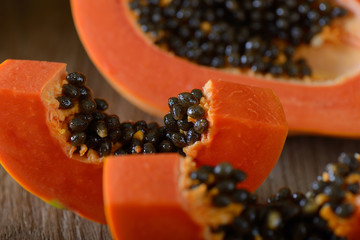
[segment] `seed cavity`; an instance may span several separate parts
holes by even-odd
[[[270,73],[276,77],[280,76],[290,78],[295,77],[300,79],[313,75],[312,70],[305,59],[295,58],[295,52],[300,45],[309,45],[316,35],[320,34],[324,28],[331,25],[333,20],[347,15],[347,10],[334,4],[333,1],[319,0],[311,0],[307,1],[297,0],[284,1],[280,0],[249,0],[241,1],[231,0],[221,1],[199,0],[190,1],[185,0],[154,1],[130,0],[129,6],[136,16],[136,20],[141,30],[148,35],[153,42],[163,49],[172,52],[176,55],[198,64],[216,68],[224,68],[231,67],[244,70],[250,70],[256,73],[265,74]],[[172,108],[173,101],[168,106]]]
[[[197,89],[179,94],[178,97],[169,98],[170,113],[164,116],[164,127],[155,122],[148,123],[142,120],[134,122],[121,122],[118,116],[113,114],[108,114],[109,105],[104,99],[98,98],[93,98],[92,92],[86,85],[86,76],[80,73],[75,72],[67,75],[66,79],[62,86],[61,95],[55,98],[59,103],[59,109],[71,109],[75,106],[78,106],[78,113],[67,116],[66,123],[70,132],[69,143],[77,148],[74,152],[82,156],[89,151],[95,151],[101,157],[113,154],[115,155],[166,152],[178,152],[184,155],[182,148],[190,145],[201,139],[201,134],[195,131],[194,122],[189,120],[187,112],[190,107],[196,109],[196,113],[201,112],[201,117],[205,117],[205,112],[199,104],[203,94],[201,90]],[[195,120],[195,114],[191,114]]]
[[[260,203],[255,195],[237,185],[246,180],[246,174],[239,169],[234,168],[230,163],[224,162],[214,166],[202,166],[190,172],[189,177],[191,183],[188,187],[188,191],[196,193],[197,189],[201,187],[206,189],[205,196],[211,204],[211,209],[224,209],[228,211],[233,211],[233,219],[227,224],[210,227],[212,233],[216,234],[223,233],[223,239],[344,239],[335,234],[341,232],[347,219],[352,217],[356,209],[351,199],[358,193],[360,185],[360,175],[359,156],[342,153],[337,163],[328,164],[324,172],[312,185],[312,191],[305,194],[300,192],[293,192],[287,187],[282,188],[267,198],[266,203]],[[235,210],[239,205],[243,207],[240,213]],[[331,180],[326,177],[332,173],[335,179]],[[331,214],[324,213],[326,208],[330,208]],[[336,181],[337,177],[345,181]],[[332,227],[327,223],[332,221]]]

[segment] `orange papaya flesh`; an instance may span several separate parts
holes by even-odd
[[[84,217],[105,224],[105,219],[102,195],[102,163],[86,163],[75,158],[70,158],[63,148],[60,135],[52,132],[57,130],[49,128],[53,110],[49,103],[55,83],[66,77],[65,64],[59,63],[18,60],[7,60],[0,65],[0,108],[2,112],[0,116],[0,162],[10,175],[21,185],[30,192],[36,195],[45,201],[60,207],[66,208],[75,212]]]
[[[210,126],[208,132],[204,134],[201,141],[198,141],[194,144],[184,148],[185,154],[194,159],[200,165],[215,165],[220,162],[225,161],[231,162],[235,168],[239,168],[248,173],[248,177],[244,183],[249,190],[254,191],[266,178],[275,165],[278,158],[280,156],[287,132],[287,125],[283,110],[279,101],[272,91],[265,91],[264,89],[220,81],[209,81],[204,88],[204,95],[206,96],[208,107],[207,116]],[[252,173],[252,169],[256,169],[256,174]]]
[[[352,157],[342,154],[339,162],[332,165],[320,176],[309,194],[293,193],[287,188],[283,188],[273,195],[269,197],[266,203],[259,203],[253,195],[245,190],[240,188],[225,191],[219,184],[225,181],[224,176],[220,177],[216,176],[216,169],[220,164],[208,171],[208,178],[200,181],[193,174],[205,169],[196,168],[192,158],[183,158],[173,154],[161,155],[109,157],[105,163],[104,178],[104,194],[106,214],[111,233],[115,239],[249,239],[267,239],[271,236],[275,239],[296,239],[301,235],[304,239],[315,237],[322,239],[332,239],[343,238],[354,240],[359,237],[359,202],[359,156]],[[230,198],[232,202],[222,206],[216,204],[215,198],[220,195]],[[247,196],[239,198],[235,197],[239,191]],[[169,210],[169,204],[173,207],[171,214],[162,215]],[[306,231],[300,232],[293,230],[303,228],[306,224]],[[187,214],[189,218],[184,218],[183,214]],[[183,230],[178,234],[179,228]],[[343,177],[345,181],[339,181]],[[172,232],[174,228],[176,233]]]
[[[105,161],[104,172],[104,198],[106,213],[110,230],[115,239],[174,239],[178,240],[183,239],[200,239],[200,227],[192,221],[184,206],[182,197],[178,187],[178,179],[180,175],[180,162],[181,156],[175,153],[168,154],[146,155],[140,155],[116,157],[110,157]]]
[[[87,218],[103,223],[105,222],[101,197],[101,189],[102,163],[105,155],[114,154],[162,152],[159,146],[154,146],[152,151],[146,151],[145,144],[151,144],[148,135],[151,131],[145,122],[121,122],[116,116],[105,114],[106,105],[101,111],[91,95],[91,89],[84,99],[80,96],[71,98],[71,105],[67,106],[67,102],[59,99],[69,98],[65,86],[78,89],[86,87],[83,83],[79,86],[70,79],[86,79],[84,75],[77,73],[66,74],[64,64],[31,61],[9,60],[1,64],[2,98],[11,100],[2,102],[4,109],[11,109],[1,115],[6,133],[2,136],[1,163],[18,182],[28,190],[46,201],[72,210]],[[278,159],[287,134],[287,126],[284,114],[278,99],[271,90],[218,81],[209,81],[201,100],[199,105],[205,111],[203,120],[209,123],[208,131],[204,131],[196,141],[200,144],[187,143],[186,154],[196,158],[199,165],[208,164],[214,165],[224,159],[219,157],[230,144],[237,143],[238,151],[230,150],[224,155],[228,161],[247,170],[248,180],[242,185],[253,192],[268,175]],[[24,151],[16,150],[20,144],[31,146],[31,160],[24,159]],[[175,141],[172,137],[168,140],[168,132],[161,137],[173,147],[169,150],[183,152],[182,146],[174,147]],[[77,118],[85,119],[85,114],[93,116],[84,125],[80,126],[81,130],[73,128]],[[111,131],[118,128],[123,134],[111,140]],[[90,146],[87,140],[92,140],[95,132],[98,143]],[[91,112],[82,102],[95,103]],[[38,128],[36,138],[28,138],[33,129]],[[168,131],[168,126],[162,127],[156,124],[155,130]],[[128,139],[127,128],[134,130]],[[79,140],[78,135],[86,136],[86,140]],[[256,153],[248,150],[253,147],[257,148]],[[196,123],[197,119],[186,117],[191,121]],[[242,101],[234,106],[232,101]],[[181,130],[178,134],[183,135],[187,132]],[[101,119],[95,118],[95,110]],[[35,103],[42,107],[34,108]],[[87,204],[82,203],[91,197]],[[110,118],[116,122],[107,122]],[[103,151],[103,143],[107,144]],[[27,170],[32,165],[32,171]],[[7,124],[12,128],[6,128]],[[234,131],[228,131],[232,127]]]
[[[324,32],[324,44],[320,47],[308,49],[305,47],[299,51],[299,55],[308,56],[309,64],[318,65],[319,70],[326,81],[317,83],[277,80],[270,76],[219,70],[197,65],[177,57],[156,47],[141,31],[136,24],[128,7],[128,1],[102,3],[94,1],[71,0],[74,21],[80,37],[90,57],[98,68],[110,83],[120,92],[139,107],[154,114],[161,115],[167,111],[166,98],[177,93],[179,89],[185,86],[187,90],[203,86],[208,79],[222,79],[228,81],[273,89],[280,99],[283,105],[289,125],[290,132],[300,134],[318,134],[356,138],[360,136],[360,127],[357,123],[360,118],[360,114],[353,110],[359,108],[359,92],[355,90],[360,86],[359,61],[359,37],[356,27],[359,23],[360,2],[353,0],[336,2],[348,9],[350,15],[344,19],[330,32]],[[328,63],[328,59],[336,62]],[[104,31],[112,34],[102,34]],[[150,78],[152,81],[143,81]],[[330,36],[336,36],[335,40]]]

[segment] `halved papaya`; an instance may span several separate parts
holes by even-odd
[[[265,204],[260,203],[256,200],[256,196],[239,187],[235,187],[236,180],[244,180],[237,177],[240,171],[231,167],[229,163],[221,163],[214,167],[206,166],[196,168],[192,159],[188,157],[184,158],[175,154],[146,156],[120,156],[109,157],[105,163],[104,170],[104,196],[106,215],[110,230],[114,239],[155,239],[159,240],[166,239],[305,239],[343,239],[355,240],[359,238],[360,210],[359,200],[360,194],[360,159],[359,155],[351,156],[342,153],[337,163],[330,163],[324,172],[312,185],[312,191],[307,194],[296,192],[292,193],[290,189],[284,187],[268,198]]]
[[[357,90],[360,85],[359,61],[360,63],[359,35],[357,29],[359,22],[360,5],[359,1],[353,0],[331,1],[347,9],[347,16],[336,21],[321,33],[316,36],[312,45],[300,46],[296,53],[308,61],[313,70],[315,77],[307,78],[305,82],[298,79],[286,79],[266,74],[257,74],[250,71],[239,71],[231,68],[223,69],[217,69],[196,64],[187,60],[182,59],[158,47],[145,35],[137,24],[135,14],[129,10],[129,0],[99,2],[95,0],[71,0],[74,21],[80,37],[90,57],[98,68],[113,87],[139,107],[153,114],[162,115],[167,111],[166,100],[169,94],[174,96],[179,89],[184,87],[188,90],[201,87],[209,78],[269,88],[274,90],[281,100],[288,120],[290,132],[304,134],[310,133],[348,137],[360,137],[360,114],[354,110],[360,108],[360,95]],[[146,1],[150,4],[167,4],[173,1]],[[258,5],[263,1],[255,1]]]
[[[63,63],[57,63],[20,60],[7,60],[0,65],[0,106],[3,111],[0,114],[0,161],[9,174],[27,190],[49,203],[72,210],[89,219],[105,223],[102,195],[102,173],[104,157],[111,155],[175,152],[195,158],[199,165],[207,164],[215,165],[225,158],[235,166],[246,170],[249,179],[241,184],[253,192],[266,178],[279,158],[288,130],[284,112],[278,99],[272,90],[253,87],[221,81],[208,81],[203,91],[197,88],[190,93],[185,92],[169,99],[170,113],[164,117],[165,126],[144,121],[130,122],[120,122],[118,116],[106,113],[109,104],[103,99],[93,98],[91,90],[85,85],[86,76],[77,72],[67,74]]]

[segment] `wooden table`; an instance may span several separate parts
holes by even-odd
[[[55,61],[68,63],[68,71],[80,71],[86,73],[89,78],[89,85],[93,88],[95,97],[106,97],[111,106],[110,111],[119,115],[121,120],[155,120],[161,122],[161,120],[138,109],[115,92],[104,80],[89,59],[77,36],[72,20],[69,2],[64,0],[43,1],[39,0],[2,0],[0,10],[0,61],[10,58]],[[23,189],[6,173],[4,169],[0,167],[0,239],[112,239],[106,226],[88,221],[68,211],[57,209],[43,202]],[[297,191],[307,191],[311,184],[329,161],[335,161],[340,152],[351,152],[360,151],[360,141],[356,140],[307,136],[288,137],[282,156],[274,170],[258,191],[258,195],[263,201],[267,195],[286,185]]]

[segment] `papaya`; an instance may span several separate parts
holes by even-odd
[[[106,222],[104,212],[102,194],[102,177],[103,163],[99,162],[87,163],[74,154],[71,158],[66,150],[64,137],[57,132],[58,128],[53,127],[61,116],[57,112],[58,105],[53,99],[53,95],[61,80],[66,78],[66,64],[60,63],[43,62],[20,60],[7,60],[0,65],[0,107],[3,111],[0,115],[1,128],[0,141],[0,162],[7,172],[22,186],[27,190],[47,202],[57,207],[70,209],[84,217],[102,223]]]
[[[91,89],[86,86],[86,76],[78,72],[66,73],[66,64],[39,61],[19,60],[7,60],[0,65],[0,106],[2,110],[0,117],[1,134],[0,139],[0,162],[11,176],[21,185],[30,192],[53,205],[71,210],[84,217],[105,224],[104,208],[102,194],[103,162],[108,155],[121,155],[152,154],[158,155],[171,152],[195,158],[199,166],[204,164],[215,165],[226,157],[230,163],[247,171],[248,179],[240,184],[250,191],[254,191],[264,180],[277,162],[284,144],[288,129],[285,115],[279,100],[272,90],[215,80],[211,80],[205,85],[203,90],[195,89],[190,92],[182,92],[168,99],[169,113],[164,116],[164,126],[143,121],[120,121],[119,116],[107,113],[108,105],[105,99],[93,98]]]
[[[355,138],[360,136],[359,114],[353,109],[360,109],[359,92],[355,90],[359,88],[360,82],[359,67],[360,57],[358,32],[360,3],[356,0],[320,1],[231,1],[146,1],[130,0],[100,2],[96,1],[72,0],[71,4],[74,22],[81,40],[91,59],[110,84],[129,100],[140,108],[153,114],[162,115],[167,111],[166,100],[169,95],[175,95],[179,88],[185,87],[187,91],[202,87],[209,78],[273,89],[280,99],[287,117],[290,133],[297,134],[316,134]],[[249,19],[241,23],[241,29],[233,28],[236,22],[232,17],[245,15],[257,18],[276,15],[274,21]],[[210,60],[201,55],[212,43],[212,49],[218,49],[222,55],[212,55]],[[292,26],[286,26],[291,18],[298,18]],[[248,59],[262,59],[249,66]],[[243,53],[246,49],[255,54],[250,56]],[[279,57],[272,61],[274,50]],[[278,28],[282,26],[288,27],[286,31]],[[241,49],[232,56],[234,49]],[[241,40],[234,41],[234,36]]]
[[[327,165],[325,170],[312,185],[310,193],[293,192],[286,186],[267,198],[266,203],[260,203],[255,196],[235,183],[243,181],[245,176],[241,170],[233,168],[229,163],[224,162],[213,167],[205,165],[198,168],[190,157],[185,158],[176,154],[162,154],[164,155],[110,156],[104,164],[104,192],[105,210],[109,228],[114,239],[174,239],[178,240],[183,239],[342,239],[355,240],[359,238],[360,211],[359,198],[360,181],[359,174],[360,158],[358,154],[353,155],[341,154],[338,161]]]

